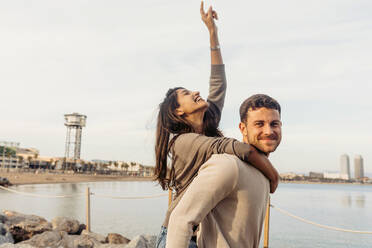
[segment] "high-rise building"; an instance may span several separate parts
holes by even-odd
[[[340,178],[347,180],[349,180],[351,178],[350,169],[350,163],[349,156],[346,154],[342,154],[340,158]]]
[[[363,159],[361,155],[356,155],[354,159],[354,168],[355,178],[358,179],[363,178],[364,176]]]

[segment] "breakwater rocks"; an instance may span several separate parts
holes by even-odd
[[[27,215],[12,211],[4,210],[0,215],[0,248],[97,248],[155,248],[156,237],[148,235],[140,235],[131,240],[128,239],[119,234],[111,233],[106,236],[91,232],[85,230],[85,225],[80,223],[76,220],[66,217],[56,217],[50,222],[43,218],[35,215]]]

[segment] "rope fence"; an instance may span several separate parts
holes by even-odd
[[[143,196],[115,196],[105,195],[93,193],[90,194],[93,195],[97,197],[105,198],[118,199],[144,199],[157,198],[161,197],[168,196],[168,193],[159,194],[155,195]]]
[[[11,192],[16,194],[28,196],[32,197],[45,198],[65,198],[80,197],[86,195],[85,193],[76,194],[72,195],[44,195],[36,194],[25,192],[18,191],[13,189],[5,188],[7,187],[0,186],[0,189]],[[98,194],[91,192],[90,191],[90,195],[94,195],[94,196],[102,198],[121,199],[147,199],[168,196],[168,193],[159,194],[146,196],[114,196],[108,195]]]
[[[330,226],[317,223],[313,222],[314,221],[307,220],[303,218],[290,213],[289,212],[282,209],[271,204],[270,205],[271,207],[288,216],[298,220],[305,223],[312,225],[317,226],[321,228],[337,231],[353,233],[364,234],[372,234],[372,231],[360,231],[356,230],[346,229]]]
[[[0,185],[0,189],[11,192],[16,194],[33,197],[44,198],[65,198],[80,197],[85,195],[82,193],[83,194],[66,195],[44,195],[36,194],[25,192],[23,192],[11,189],[1,186]]]

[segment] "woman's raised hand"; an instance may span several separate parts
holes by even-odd
[[[221,54],[218,37],[217,30],[214,19],[218,20],[218,17],[217,12],[212,9],[210,6],[206,14],[204,8],[204,3],[202,0],[200,8],[200,12],[202,20],[205,24],[209,31],[210,40],[211,56],[211,64],[214,65],[219,65],[223,64],[222,56]]]
[[[209,31],[209,32],[216,31],[217,31],[217,27],[215,24],[214,19],[218,20],[218,16],[216,11],[214,10],[213,9],[211,5],[206,13],[204,10],[204,3],[202,0],[200,10],[201,17],[203,21],[207,27]]]

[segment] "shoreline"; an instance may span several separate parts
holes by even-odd
[[[344,185],[372,185],[372,183],[367,183],[353,182],[355,183],[347,182],[318,182],[298,180],[299,181],[286,181],[282,180],[284,181],[280,181],[280,183],[287,184],[327,184]]]
[[[124,176],[116,175],[101,175],[70,173],[63,174],[51,173],[29,173],[25,172],[21,173],[13,172],[0,172],[0,177],[4,177],[8,179],[12,185],[16,186],[17,185],[42,184],[70,183],[93,182],[118,181],[153,181],[151,177]]]
[[[42,184],[72,183],[95,182],[122,181],[153,181],[152,177],[125,176],[119,175],[84,174],[76,173],[56,173],[42,172],[38,173],[30,172],[8,172],[0,171],[0,177],[4,177],[8,179],[12,185],[16,186],[19,185]],[[372,185],[371,183],[359,183],[337,182],[317,182],[300,180],[292,181],[285,181],[283,180],[279,183],[288,184],[330,184],[353,185]]]

